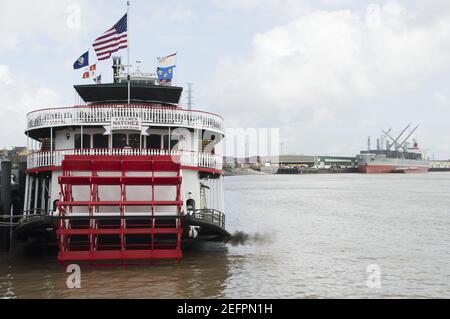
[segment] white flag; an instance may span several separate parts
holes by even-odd
[[[176,65],[176,53],[173,54],[162,58],[158,58],[159,66],[159,67],[163,68],[172,67]]]

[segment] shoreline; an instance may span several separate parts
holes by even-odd
[[[339,169],[286,169],[288,168],[281,169],[274,173],[257,171],[249,168],[243,169],[233,169],[224,171],[224,177],[235,176],[244,176],[267,175],[306,175],[321,174],[319,175],[328,174],[332,175],[341,174],[364,174],[358,172],[357,168]],[[450,172],[450,169],[440,168],[430,168],[428,172],[430,173],[443,172]]]

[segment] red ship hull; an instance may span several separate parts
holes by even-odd
[[[372,174],[395,173],[423,173],[428,172],[428,167],[408,167],[392,165],[361,165],[359,166],[358,167],[358,171],[362,173]]]

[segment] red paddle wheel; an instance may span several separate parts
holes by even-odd
[[[171,156],[66,156],[62,163],[62,174],[59,178],[60,190],[60,200],[58,204],[59,221],[57,227],[57,234],[59,246],[58,260],[63,263],[78,262],[125,264],[135,261],[164,260],[180,260],[182,256],[181,245],[182,226],[181,219],[182,202],[180,189],[181,185],[180,164],[175,162]],[[140,194],[139,200],[128,200],[127,197],[135,197],[136,193]],[[159,198],[156,197],[166,197],[175,194],[175,199]],[[118,198],[110,201],[111,194],[117,194]],[[108,196],[107,200],[101,199]]]

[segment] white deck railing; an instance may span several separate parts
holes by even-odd
[[[49,127],[79,125],[108,125],[113,117],[137,117],[142,118],[143,125],[149,125],[156,124],[205,129],[209,129],[224,132],[223,119],[218,115],[211,113],[201,111],[187,110],[176,108],[165,108],[156,106],[136,105],[121,105],[102,105],[80,106],[65,108],[58,108],[38,110],[28,113],[27,118],[27,130]]]
[[[56,150],[52,152],[34,152],[27,156],[27,168],[32,169],[46,167],[60,167],[65,155],[81,155],[102,156],[106,156],[110,155],[115,156],[167,156],[167,155],[174,156],[174,160],[178,157],[181,164],[185,166],[222,170],[222,159],[220,156],[209,153],[205,153],[188,151],[168,150],[146,149],[141,150],[137,149],[71,149],[67,150]]]

